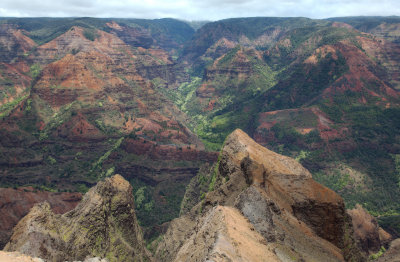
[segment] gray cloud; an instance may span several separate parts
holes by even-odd
[[[60,17],[70,16],[113,17],[156,18],[171,17],[189,20],[215,20],[232,17],[269,16],[278,16],[282,17],[291,16],[300,16],[314,18],[323,18],[341,16],[374,15],[400,15],[400,5],[398,0],[354,0],[350,1],[342,0],[253,0],[246,1],[238,0],[140,0],[65,0],[2,0],[0,8],[0,16],[37,17],[41,16]]]

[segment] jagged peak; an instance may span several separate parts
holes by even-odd
[[[89,256],[107,258],[112,261],[148,261],[151,257],[145,248],[141,230],[136,218],[134,207],[134,201],[132,193],[132,186],[120,175],[115,175],[101,181],[87,192],[76,208],[63,215],[56,215],[51,211],[49,203],[45,202],[35,205],[32,209],[17,225],[9,243],[5,247],[4,251],[18,251],[26,254],[40,257],[51,261],[82,260]]]

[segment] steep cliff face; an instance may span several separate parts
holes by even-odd
[[[106,258],[111,261],[144,261],[149,258],[142,237],[142,233],[137,221],[134,209],[134,202],[131,185],[119,175],[115,175],[100,182],[85,195],[79,205],[71,211],[63,215],[54,214],[51,210],[49,203],[45,202],[35,205],[27,216],[22,219],[15,228],[10,241],[4,249],[6,251],[18,251],[22,253],[54,261],[77,260],[83,260],[87,257],[99,257]]]
[[[2,214],[0,217],[0,248],[2,249],[9,240],[11,236],[13,227],[18,223],[20,219],[24,217],[35,204],[44,201],[48,201],[53,211],[58,214],[62,214],[74,208],[78,204],[82,197],[80,193],[55,193],[35,190],[32,188],[21,188],[17,189],[7,188],[0,188],[0,213]]]
[[[245,261],[251,260],[251,255],[240,248],[229,248],[240,244],[233,244],[236,240],[221,233],[221,228],[227,228],[236,234],[239,228],[249,228],[258,234],[250,238],[263,247],[264,253],[260,254],[260,261],[271,259],[284,262],[286,257],[294,257],[298,259],[323,261],[338,261],[349,260],[362,261],[363,256],[357,248],[352,237],[352,227],[350,217],[346,214],[343,200],[331,190],[315,182],[312,178],[310,173],[295,160],[275,153],[259,145],[241,130],[235,130],[226,140],[220,154],[216,172],[209,187],[212,191],[206,194],[203,200],[188,213],[173,221],[158,247],[156,254],[161,261],[197,261],[225,256]],[[238,211],[233,219],[238,223],[229,224],[223,218]],[[215,234],[206,233],[207,230],[217,230]],[[212,220],[218,214],[223,214],[220,219]],[[250,224],[239,222],[246,218]],[[198,240],[204,248],[197,248]],[[262,235],[262,241],[258,238]]]

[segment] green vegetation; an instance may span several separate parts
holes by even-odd
[[[396,238],[400,237],[400,214],[387,214],[389,215],[379,216],[378,219],[379,225],[387,231],[389,232]]]
[[[350,178],[349,174],[343,174],[338,171],[337,171],[333,174],[325,174],[320,172],[316,172],[313,174],[313,178],[318,182],[332,189],[337,192],[340,192],[345,189],[346,186],[354,184],[354,181]]]
[[[214,172],[212,177],[211,180],[210,184],[209,185],[208,190],[209,192],[214,190],[216,180],[217,176],[215,172]]]
[[[75,101],[71,103],[64,106],[60,108],[58,112],[54,113],[50,118],[49,121],[44,129],[40,131],[39,138],[40,141],[44,141],[44,140],[48,139],[50,132],[61,125],[68,119],[71,117],[71,107],[72,109],[76,103],[77,105],[77,101]]]
[[[236,47],[232,49],[226,54],[218,61],[218,67],[230,66],[229,65],[229,64],[235,57],[237,52],[241,49],[240,45],[237,45]]]
[[[306,159],[308,157],[309,153],[309,152],[301,150],[298,155],[295,159],[295,160],[299,162],[303,159]]]
[[[185,192],[185,187],[182,183],[175,184],[172,182],[163,183],[156,187],[149,185],[142,181],[136,178],[129,180],[133,188],[133,192],[135,200],[135,209],[139,223],[142,226],[146,229],[156,225],[160,225],[165,222],[169,221],[178,216],[182,199]],[[150,238],[159,235],[152,232]]]
[[[15,95],[16,92],[14,84],[12,80],[7,78],[7,77],[2,78],[4,79],[0,79],[0,86],[2,87],[0,91],[0,100],[2,100],[5,98],[9,98],[10,95]]]
[[[396,154],[392,155],[394,162],[395,166],[395,170],[397,177],[399,189],[400,187],[400,154]]]
[[[49,164],[53,165],[57,163],[57,160],[52,157],[53,156],[48,156],[48,158],[47,159]]]
[[[164,41],[159,41],[164,37],[170,38],[172,40],[180,44],[181,44],[191,39],[194,33],[194,29],[189,26],[186,22],[174,19],[168,18],[164,18],[160,19],[149,20],[145,19],[112,19],[115,21],[123,25],[127,25],[134,28],[137,27],[142,27],[150,31],[153,37],[158,41],[162,43]]]
[[[110,177],[115,174],[115,167],[114,166],[108,169],[107,170],[105,174],[105,177]]]
[[[3,119],[9,115],[14,108],[29,96],[29,94],[26,94],[20,97],[15,98],[12,102],[6,103],[1,106],[0,107],[0,119]]]
[[[41,65],[37,63],[35,64],[33,64],[30,68],[30,72],[29,72],[32,78],[32,79],[36,79],[40,74],[41,70]]]
[[[106,160],[107,160],[111,153],[119,148],[121,144],[124,139],[124,137],[122,137],[117,140],[116,141],[111,148],[94,163],[90,171],[91,173],[96,172],[98,172],[100,168],[101,170],[102,163]],[[109,168],[106,173],[102,173],[100,176],[100,178],[104,176],[107,176],[107,174],[112,173],[115,171],[112,169],[110,170]]]
[[[376,253],[369,256],[369,260],[375,260],[382,256],[386,250],[383,246],[382,246],[380,250]]]
[[[82,184],[79,184],[75,187],[77,191],[82,193],[86,193],[89,189],[87,186],[87,185],[80,183]]]
[[[84,37],[91,41],[95,41],[96,38],[98,38],[97,30],[93,28],[87,28],[83,31],[83,35],[86,36]]]
[[[326,107],[321,107],[333,118],[339,112],[341,116],[339,122],[348,123],[352,123],[351,128],[351,132],[346,139],[352,139],[356,145],[353,150],[339,154],[331,155],[331,158],[349,163],[368,174],[372,184],[368,186],[375,189],[370,191],[360,190],[353,192],[348,192],[342,195],[350,207],[355,205],[355,203],[362,203],[365,208],[375,215],[392,214],[396,214],[400,213],[400,204],[396,199],[400,198],[398,167],[397,156],[393,157],[387,150],[387,147],[399,144],[398,137],[400,110],[396,108],[385,109],[372,105],[373,106],[357,105],[349,101],[349,96],[345,97],[337,97],[335,103],[331,105],[332,110],[326,110]],[[338,176],[334,176],[329,179],[319,176],[322,183],[327,185],[335,190],[341,190],[347,181],[346,177]],[[325,156],[325,162],[330,159]],[[333,115],[330,113],[337,110]]]

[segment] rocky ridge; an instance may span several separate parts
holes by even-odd
[[[155,255],[162,261],[200,261],[212,258],[222,262],[224,256],[236,261],[246,261],[246,249],[240,249],[241,244],[245,243],[236,238],[242,226],[258,233],[250,236],[251,240],[259,243],[261,260],[270,259],[283,262],[288,257],[296,257],[296,259],[324,261],[363,261],[363,256],[357,247],[352,235],[351,219],[346,213],[343,201],[337,194],[313,180],[310,173],[295,160],[275,153],[259,145],[241,130],[235,130],[226,140],[220,155],[210,192],[190,212],[171,222],[170,226],[159,245]],[[230,224],[229,220],[224,220],[228,215],[238,223]],[[224,230],[233,230],[231,234],[226,234]],[[196,245],[200,245],[199,250]]]

